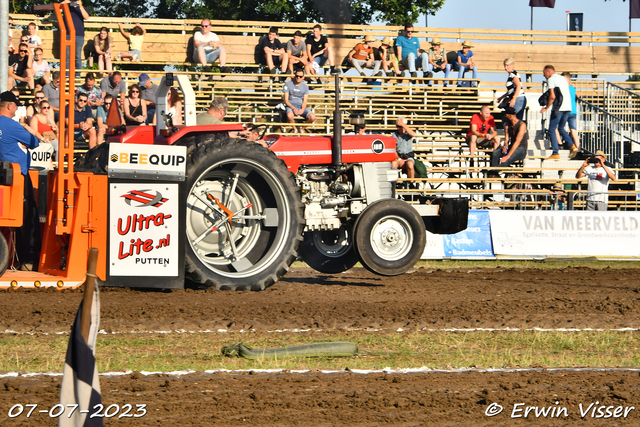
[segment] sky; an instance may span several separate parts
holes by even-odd
[[[531,8],[528,0],[446,0],[444,6],[434,15],[428,16],[427,20],[428,26],[435,27],[458,28],[522,29],[531,30]],[[567,27],[567,11],[584,14],[584,31],[606,31],[625,32],[629,31],[629,1],[613,0],[556,0],[555,8],[533,8],[533,30],[565,31]],[[640,19],[633,19],[631,31],[640,31]],[[425,19],[423,15],[415,26],[425,26]]]

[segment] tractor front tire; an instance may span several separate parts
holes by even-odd
[[[204,286],[219,289],[260,291],[272,285],[285,274],[296,257],[302,238],[304,223],[300,189],[296,186],[293,175],[287,168],[286,164],[271,151],[257,144],[237,139],[211,135],[201,137],[187,160],[186,250],[185,257],[187,279]]]

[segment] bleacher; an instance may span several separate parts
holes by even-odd
[[[480,78],[478,88],[456,87],[455,72],[448,80],[453,84],[443,87],[443,74],[433,77],[434,87],[428,87],[426,79],[361,77],[349,70],[340,77],[340,97],[344,124],[351,113],[364,114],[369,133],[391,133],[398,117],[406,117],[412,127],[419,131],[415,149],[418,157],[426,164],[429,177],[418,181],[418,189],[401,182],[400,194],[406,196],[448,194],[464,194],[472,197],[472,207],[541,209],[548,208],[548,190],[555,182],[562,181],[567,189],[577,195],[575,208],[584,203],[580,196],[586,188],[586,181],[575,180],[574,175],[582,162],[568,160],[564,151],[562,161],[544,162],[550,151],[545,149],[538,106],[529,99],[529,153],[523,163],[502,172],[500,178],[488,178],[490,152],[481,150],[476,156],[470,156],[464,140],[470,116],[505,92],[503,58],[514,57],[527,94],[541,94],[541,71],[546,63],[553,63],[560,72],[565,70],[587,77],[576,82],[579,96],[597,107],[610,108],[614,114],[630,109],[637,113],[640,101],[609,105],[602,77],[640,72],[640,48],[629,44],[640,41],[640,33],[560,32],[516,30],[460,29],[414,27],[423,49],[429,49],[428,40],[439,36],[448,51],[457,51],[462,40],[471,40]],[[142,71],[157,80],[167,71],[191,76],[196,93],[197,111],[205,110],[213,97],[225,96],[231,106],[226,121],[270,123],[274,133],[289,133],[292,127],[279,122],[274,107],[282,101],[282,83],[273,83],[263,68],[254,63],[255,46],[272,25],[280,27],[280,39],[285,43],[297,29],[306,34],[314,24],[240,21],[212,21],[212,31],[219,35],[226,49],[231,73],[206,72],[191,62],[192,36],[200,24],[199,20],[139,19],[147,31],[143,47],[143,62],[114,62],[128,84],[136,83]],[[335,63],[340,64],[351,48],[365,35],[373,34],[379,40],[386,36],[396,37],[401,27],[326,24],[323,28],[334,48]],[[331,134],[334,103],[333,78],[325,74],[320,84],[310,83],[311,93],[309,104],[318,118],[313,125],[298,124],[311,134]],[[620,158],[615,169],[627,178],[611,184],[610,189],[617,194],[609,205],[611,209],[637,208],[636,193],[640,192],[639,169],[624,168]],[[58,61],[57,38],[51,17],[28,15],[12,15],[16,28],[36,21],[43,44],[45,58],[53,65]],[[92,17],[86,21],[85,56],[93,38],[103,26],[108,28],[115,43],[114,53],[128,50],[126,41],[118,32],[119,21],[128,32],[133,26],[132,19]],[[504,79],[497,82],[481,78],[486,73],[501,73]],[[584,126],[582,134],[598,132],[599,126]],[[19,39],[20,30],[14,29],[14,46]],[[76,80],[76,86],[82,83],[82,77]],[[497,108],[493,114],[499,119]]]

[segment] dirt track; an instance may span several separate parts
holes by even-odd
[[[476,328],[532,327],[555,328],[613,328],[640,327],[640,270],[598,270],[569,268],[562,270],[513,270],[497,269],[452,270],[421,270],[395,278],[382,278],[357,269],[337,276],[320,275],[309,269],[295,269],[272,288],[260,293],[236,293],[193,290],[164,292],[148,292],[120,289],[103,289],[101,296],[101,327],[108,331],[155,330],[265,330],[303,328],[330,330],[337,328]],[[509,418],[514,403],[522,402],[529,406],[567,407],[567,419],[537,418],[536,425],[562,425],[580,420],[580,402],[585,409],[590,403],[638,407],[614,423],[640,424],[639,372],[544,372],[508,373],[447,373],[387,374],[258,373],[212,374],[198,373],[182,377],[134,376],[101,379],[104,404],[147,403],[148,414],[141,418],[119,420],[128,425],[150,425],[168,421],[178,425],[358,425],[514,425],[517,420]],[[64,292],[15,290],[0,293],[0,307],[4,317],[0,328],[23,332],[67,331],[79,303],[79,291]],[[37,403],[48,409],[57,402],[59,378],[40,377],[0,379],[0,425],[55,425],[53,421],[41,416],[27,420],[25,416],[7,420],[7,412],[15,403]],[[495,402],[505,407],[503,413],[491,418],[484,416],[488,405]],[[591,419],[590,413],[581,423],[591,425],[611,424],[611,420]],[[106,425],[119,422],[111,418]],[[536,416],[529,413],[528,422]]]

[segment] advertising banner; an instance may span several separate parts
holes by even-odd
[[[493,258],[494,254],[492,248],[489,211],[469,210],[467,230],[451,235],[435,235],[427,232],[427,244],[424,252],[422,258],[440,259],[445,257],[458,258]]]
[[[109,275],[114,276],[157,276],[174,277],[179,274],[179,256],[178,233],[179,185],[171,183],[158,184],[126,183],[124,184],[110,184],[109,207],[110,214],[109,223]]]
[[[640,247],[637,243],[640,238],[640,212],[590,211],[493,211],[489,211],[494,253],[498,255],[543,256],[640,256]]]
[[[39,170],[49,170],[53,169],[53,161],[55,154],[52,144],[48,143],[40,143],[40,145],[34,149],[29,149],[29,154],[31,158],[30,165],[30,169]]]

